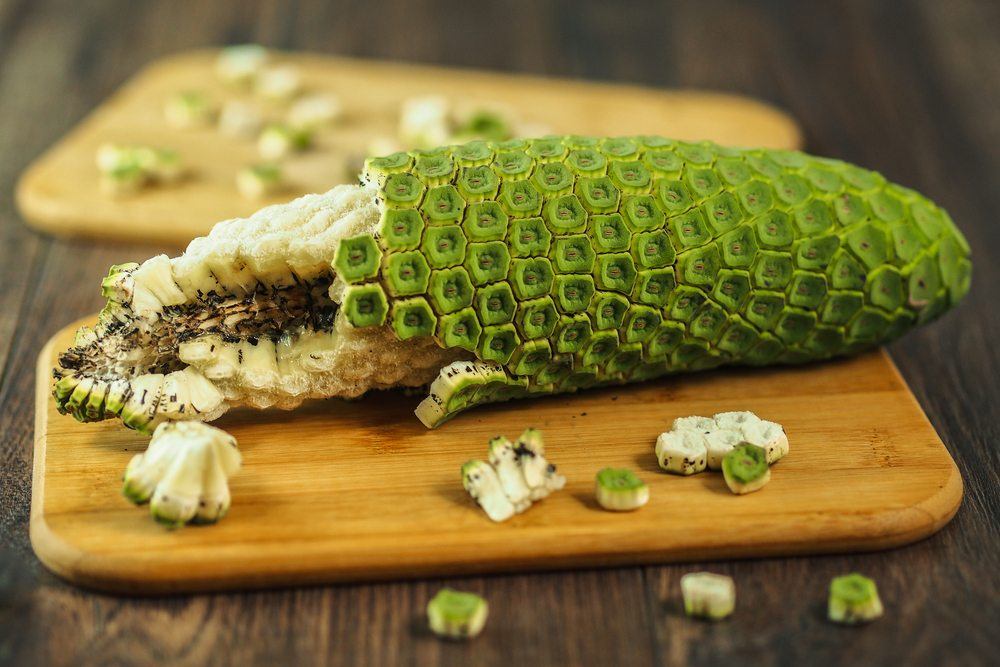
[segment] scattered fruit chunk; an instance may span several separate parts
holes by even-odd
[[[447,639],[467,639],[479,635],[484,627],[488,616],[488,605],[485,599],[473,593],[443,588],[428,602],[427,609],[429,627],[434,634]]]
[[[698,617],[714,620],[722,620],[733,613],[735,605],[735,585],[732,577],[705,572],[684,574],[680,582],[684,604],[685,613],[689,616]]]
[[[596,497],[599,504],[605,509],[613,511],[630,511],[640,508],[649,501],[649,488],[632,471],[625,469],[604,468],[597,473],[596,480]]]
[[[853,573],[833,578],[830,584],[828,610],[828,616],[831,621],[850,625],[863,623],[871,621],[883,615],[883,606],[879,596],[875,582],[871,579],[857,573]]]

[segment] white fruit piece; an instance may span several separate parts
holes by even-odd
[[[283,124],[272,124],[265,127],[258,138],[257,145],[258,153],[262,159],[270,161],[282,159],[296,152],[304,150],[311,145],[311,135],[308,131],[291,127]]]
[[[342,114],[342,107],[339,98],[331,94],[315,94],[303,97],[294,102],[288,112],[286,120],[289,126],[299,129],[311,131],[320,130],[333,124]]]
[[[758,419],[754,422],[745,423],[741,428],[742,439],[747,442],[763,448],[766,452],[768,464],[773,464],[788,454],[790,448],[788,439],[782,426],[773,422]]]
[[[672,424],[671,431],[698,430],[707,430],[715,428],[716,424],[712,418],[697,416],[690,416],[675,419]]]
[[[298,95],[302,88],[302,78],[299,69],[293,65],[268,66],[259,71],[254,82],[254,90],[257,95],[264,99],[274,102],[286,102]]]
[[[208,97],[198,91],[184,91],[169,96],[164,104],[164,116],[168,124],[172,127],[180,129],[188,129],[208,126],[214,118],[215,110]]]
[[[508,439],[502,436],[497,436],[489,441],[489,463],[497,473],[505,494],[515,507],[515,511],[521,512],[531,505],[531,489],[526,482],[513,445]]]
[[[259,199],[276,195],[284,188],[283,172],[280,166],[276,164],[258,164],[245,167],[237,173],[236,182],[237,188],[242,196],[248,199]]]
[[[265,47],[255,44],[245,44],[226,47],[220,51],[215,63],[215,72],[218,78],[228,84],[242,86],[250,85],[264,66],[270,59],[270,55]]]
[[[490,519],[496,522],[501,522],[507,520],[517,512],[514,505],[504,492],[499,476],[490,464],[481,460],[472,460],[463,465],[461,471],[464,488],[486,513]]]
[[[519,437],[515,446],[515,451],[526,483],[530,489],[530,496],[532,500],[539,500],[564,487],[566,480],[564,476],[558,474],[555,465],[550,463],[545,457],[544,443],[541,431],[534,428],[528,428]]]
[[[656,456],[660,467],[669,472],[684,475],[691,475],[705,470],[707,462],[707,449],[703,438],[692,438],[684,431],[674,430],[660,434],[657,439],[655,447]]]
[[[699,617],[714,620],[721,620],[731,615],[735,607],[735,584],[731,577],[707,572],[687,573],[681,579],[680,584],[683,598],[685,613],[689,616]]]
[[[742,442],[742,435],[741,431],[733,429],[719,429],[710,431],[702,436],[707,452],[707,468],[711,470],[721,470],[724,457]]]
[[[258,134],[264,123],[264,115],[259,107],[252,103],[240,100],[229,100],[222,105],[218,121],[218,128],[220,132],[226,135],[239,138],[253,138]]]
[[[428,148],[449,143],[452,132],[452,123],[450,117],[450,103],[442,96],[423,96],[405,99],[401,107],[398,134],[400,141],[409,148]]]

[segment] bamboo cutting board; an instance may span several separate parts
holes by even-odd
[[[883,549],[916,541],[940,529],[958,511],[963,485],[954,462],[886,354],[879,351],[848,360],[797,368],[717,372],[661,379],[641,384],[485,407],[467,412],[436,430],[427,431],[411,413],[420,397],[389,392],[353,402],[320,401],[294,412],[234,412],[216,423],[238,438],[245,466],[231,481],[233,503],[229,515],[217,525],[166,530],[120,495],[121,476],[129,459],[145,447],[147,439],[112,422],[81,424],[57,413],[49,393],[54,353],[66,347],[80,322],[54,336],[39,357],[31,537],[36,554],[50,569],[74,583],[109,591],[142,594],[458,574]],[[729,493],[719,472],[680,477],[660,472],[653,451],[654,439],[675,417],[747,409],[786,426],[791,453],[773,468],[772,480],[762,491],[742,497]],[[492,524],[463,491],[458,467],[469,458],[485,458],[487,438],[502,433],[515,438],[529,424],[543,429],[548,457],[568,479],[567,487],[503,524]],[[632,467],[651,488],[651,502],[636,513],[603,512],[593,498],[594,475],[602,466]]]
[[[394,134],[401,101],[414,95],[439,94],[471,106],[498,104],[513,111],[522,120],[558,132],[602,135],[656,133],[683,139],[712,139],[724,144],[787,148],[801,148],[801,134],[795,122],[783,112],[758,101],[734,95],[688,90],[666,91],[627,85],[603,84],[292,53],[277,55],[280,61],[299,66],[307,92],[330,92],[339,96],[346,112],[342,123],[317,135],[316,147],[284,162],[290,188],[270,200],[254,201],[242,198],[235,188],[235,175],[241,167],[259,161],[253,140],[229,138],[213,128],[181,130],[170,128],[163,119],[163,101],[174,92],[203,90],[218,103],[238,95],[220,86],[212,71],[217,51],[200,51],[174,56],[149,65],[27,169],[17,187],[17,202],[24,219],[37,228],[54,234],[184,245],[193,237],[205,234],[219,220],[247,216],[262,206],[356,180],[356,169],[373,137]],[[96,149],[105,142],[149,145],[176,149],[193,174],[178,186],[149,188],[136,195],[117,199],[101,194],[94,162]]]

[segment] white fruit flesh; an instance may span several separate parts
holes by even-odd
[[[718,620],[728,616],[733,612],[735,604],[735,585],[731,577],[705,572],[684,574],[680,582],[686,615]]]
[[[660,434],[656,442],[655,451],[660,467],[668,471],[684,475],[691,475],[702,471],[706,468],[707,450],[704,441],[687,437],[685,432],[671,431]]]
[[[490,519],[496,522],[501,522],[508,519],[516,513],[516,509],[514,505],[504,492],[500,479],[493,467],[484,461],[470,461],[463,466],[463,486],[470,495],[486,513]]]

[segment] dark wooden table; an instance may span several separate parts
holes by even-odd
[[[857,2],[597,2],[454,3],[410,0],[390,2],[133,2],[0,0],[0,455],[0,663],[19,664],[501,664],[505,665],[806,664],[974,665],[1000,660],[1000,542],[998,538],[1000,406],[1000,268],[995,250],[1000,240],[1000,3],[970,0]],[[711,563],[711,569],[735,576],[741,601],[731,621],[713,625],[686,620],[678,607],[678,580],[693,564],[474,578],[452,583],[485,593],[494,612],[484,636],[464,646],[439,642],[423,631],[423,607],[441,580],[153,599],[123,599],[77,590],[46,572],[32,555],[27,530],[31,479],[34,361],[44,340],[64,324],[100,307],[97,283],[110,263],[150,256],[167,248],[108,246],[43,238],[22,226],[12,202],[13,183],[25,166],[142,65],[173,50],[242,41],[347,54],[670,86],[709,87],[756,95],[789,109],[804,125],[810,150],[865,164],[930,195],[951,211],[975,249],[974,288],[957,312],[893,345],[891,352],[963,471],[966,498],[955,520],[936,536],[907,548],[876,554]],[[831,576],[857,569],[878,580],[888,616],[865,628],[845,629],[825,622],[825,589]]]

